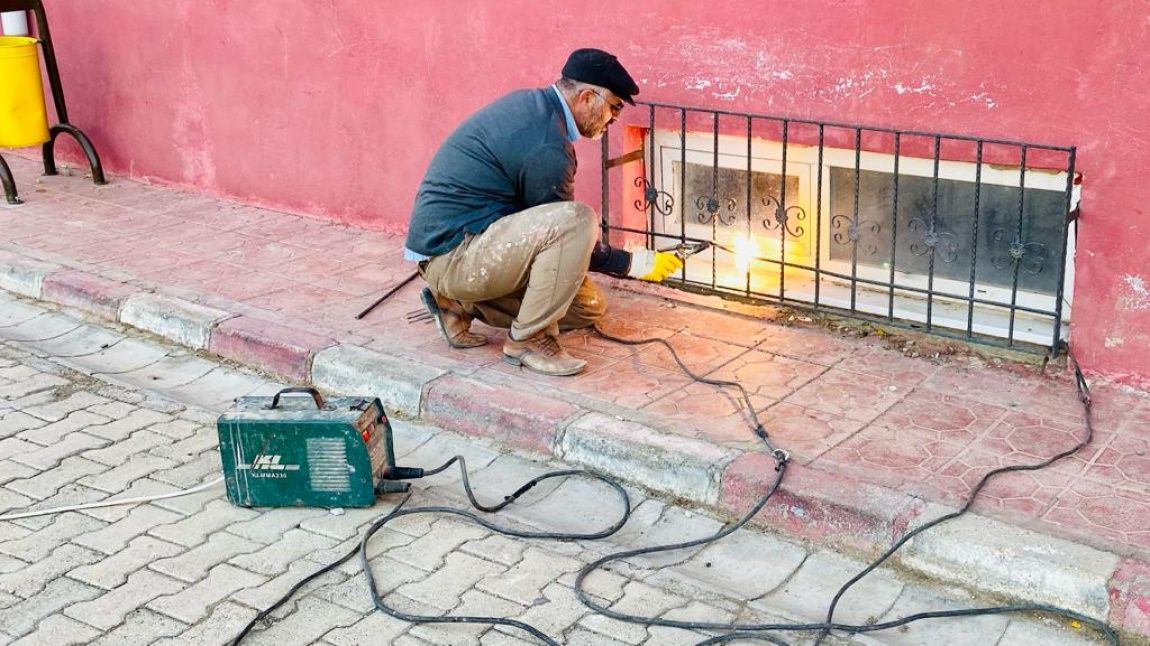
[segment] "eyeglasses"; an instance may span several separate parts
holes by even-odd
[[[612,102],[604,95],[597,90],[591,88],[591,91],[602,99],[608,106],[613,117],[617,117],[621,113],[625,106],[621,100],[617,103]]]

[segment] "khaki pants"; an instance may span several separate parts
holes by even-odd
[[[458,247],[426,262],[421,272],[433,291],[461,303],[466,312],[492,326],[510,329],[514,339],[523,340],[543,331],[555,334],[560,330],[591,326],[604,315],[606,304],[599,288],[585,276],[598,234],[598,220],[592,208],[579,202],[558,202],[535,207],[498,219],[479,235],[468,235]]]

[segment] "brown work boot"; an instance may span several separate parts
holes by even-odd
[[[523,341],[514,340],[509,332],[503,348],[504,360],[513,365],[523,366],[537,373],[550,376],[567,376],[574,375],[582,371],[586,365],[585,361],[573,357],[561,348],[556,337],[543,331]]]
[[[430,289],[425,287],[420,294],[421,300],[431,315],[438,329],[452,348],[461,349],[472,348],[484,345],[487,341],[485,336],[469,332],[471,317],[466,314],[458,302],[434,293]]]

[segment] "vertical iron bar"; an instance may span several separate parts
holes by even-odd
[[[748,248],[751,248],[752,232],[751,222],[752,216],[752,180],[753,176],[752,155],[753,120],[751,116],[747,115],[746,122],[747,166],[746,197],[746,236]],[[751,269],[754,261],[753,257],[748,263],[745,275],[745,295],[749,297],[751,293]]]
[[[605,132],[601,140],[600,148],[601,150],[601,166],[602,170],[601,185],[601,238],[605,243],[610,244],[608,215],[609,199],[609,170],[608,166],[609,156],[609,132]]]
[[[680,108],[680,150],[681,154],[680,167],[680,244],[686,244],[686,206],[687,201],[685,181],[686,169],[686,108]],[[682,279],[686,282],[686,264],[686,262],[681,270]]]
[[[656,163],[655,156],[656,152],[655,143],[655,105],[649,105],[648,153],[649,157],[648,168],[645,173],[648,180],[647,187],[643,187],[645,191],[655,186],[655,171]],[[653,199],[648,200],[649,220],[648,249],[655,249],[657,245],[654,233],[656,228],[656,203],[659,199],[657,195]],[[648,198],[645,193],[644,198]]]
[[[968,308],[966,337],[969,339],[973,338],[973,318],[976,283],[976,273],[978,252],[981,186],[981,174],[983,162],[983,140],[977,142],[974,204],[972,230],[972,242],[971,265],[969,277]]]
[[[855,128],[855,153],[854,196],[852,224],[853,233],[852,237],[851,280],[851,290],[850,309],[852,313],[856,310],[857,292],[858,287],[857,280],[857,260],[858,240],[860,231],[859,224],[859,201],[861,185],[861,128]]]
[[[719,154],[719,115],[716,111],[713,115],[713,165],[712,188],[712,197],[719,205],[718,209],[712,216],[712,236],[711,240],[712,244],[712,261],[711,265],[712,273],[712,281],[711,286],[714,290],[717,285],[717,269],[715,261],[714,244],[718,242],[718,226],[722,205],[719,201],[718,188]]]
[[[896,272],[898,219],[899,175],[901,132],[894,132],[894,156],[892,198],[893,205],[892,210],[891,243],[891,252],[889,278],[890,288],[888,299],[888,320],[894,321],[895,276]]]
[[[928,245],[928,272],[927,295],[926,328],[928,332],[932,330],[933,288],[938,237],[937,232],[937,219],[939,184],[940,152],[940,145],[941,137],[937,135],[934,138],[932,203],[927,231],[927,235],[935,239],[935,245]]]
[[[815,280],[814,303],[817,307],[819,303],[821,281],[821,227],[822,219],[821,215],[823,180],[824,130],[824,126],[821,122],[818,127],[818,153],[817,176],[816,219],[815,250]]]
[[[1027,145],[1021,145],[1019,201],[1015,243],[1022,244],[1023,234],[1023,225],[1025,201],[1025,188]],[[1016,316],[1018,285],[1022,258],[1013,259],[1014,268],[1012,286],[1007,346],[1014,346],[1014,331]]]
[[[1055,317],[1050,356],[1055,357],[1060,347],[1061,325],[1062,305],[1065,286],[1066,262],[1069,232],[1069,215],[1072,205],[1075,167],[1076,161],[1076,146],[1070,149],[1068,160],[1066,198],[1066,214],[1062,219],[1063,230],[1062,235],[1062,245],[1058,259],[1059,267],[1058,279],[1055,300]]]
[[[779,292],[781,301],[785,303],[786,242],[787,229],[786,224],[786,210],[787,158],[789,135],[789,121],[784,119],[782,123],[782,143],[781,176],[779,207],[783,216],[783,221],[779,222],[780,230],[780,255],[779,276]]]

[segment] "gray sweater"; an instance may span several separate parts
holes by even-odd
[[[551,88],[516,91],[482,108],[459,126],[437,151],[418,190],[406,243],[408,249],[427,256],[442,255],[457,246],[467,233],[478,234],[499,218],[537,205],[574,199],[574,180],[577,164],[574,148],[568,139],[564,113],[558,97]],[[593,253],[590,270],[623,275],[629,267],[630,253],[600,244]]]

